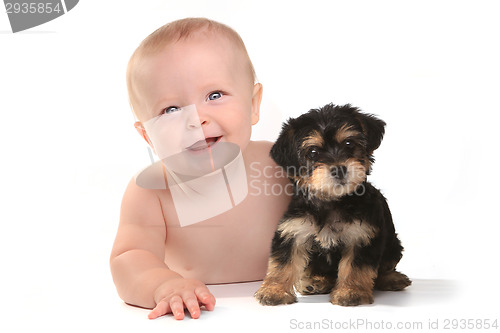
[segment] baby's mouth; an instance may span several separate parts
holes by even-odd
[[[185,149],[192,151],[198,151],[211,147],[218,142],[219,142],[222,136],[217,136],[219,137],[209,137],[204,139],[206,140],[200,140]]]

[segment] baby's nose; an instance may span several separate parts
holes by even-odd
[[[205,109],[201,106],[196,105],[196,108],[197,118],[195,122],[198,127],[202,126],[207,125],[210,123],[210,118]]]

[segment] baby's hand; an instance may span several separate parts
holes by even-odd
[[[193,279],[185,279],[180,277],[166,281],[156,289],[154,297],[157,305],[148,315],[148,319],[154,319],[163,315],[170,313],[174,315],[175,319],[180,320],[184,319],[184,308],[187,308],[192,318],[195,319],[199,318],[201,312],[200,305],[204,305],[207,310],[212,311],[215,305],[215,298],[201,281]]]

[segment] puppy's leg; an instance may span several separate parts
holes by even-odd
[[[311,241],[297,240],[297,235],[292,236],[284,231],[285,227],[280,229],[275,234],[272,244],[271,255],[269,259],[268,270],[263,282],[261,286],[255,294],[256,299],[263,305],[291,304],[297,301],[293,288],[302,271],[306,268],[308,261],[308,249]]]
[[[387,243],[381,262],[378,273],[378,276],[375,282],[375,289],[386,291],[398,291],[402,290],[411,284],[411,280],[404,274],[395,270],[397,264],[401,258],[403,249],[399,240],[395,234],[394,234],[391,241]]]
[[[400,291],[411,285],[411,281],[406,275],[395,270],[394,270],[383,273],[379,273],[375,285],[375,289],[385,291]]]
[[[330,300],[333,304],[337,304],[343,306],[352,306],[364,304],[369,304],[373,303],[373,292],[374,280],[377,276],[377,269],[369,262],[363,259],[363,257],[356,253],[356,249],[352,246],[344,250],[339,264],[339,268],[337,282],[335,287],[330,294]]]
[[[395,270],[396,266],[402,257],[403,248],[399,239],[395,231],[391,213],[386,200],[383,200],[382,204],[384,211],[383,217],[387,220],[383,223],[387,226],[385,229],[387,241],[384,246],[383,252],[379,267],[378,274],[375,284],[375,288],[379,290],[390,291],[397,291],[402,290],[411,284],[411,280],[405,275]]]
[[[283,265],[277,263],[275,258],[270,258],[269,261],[268,271],[262,284],[255,294],[256,299],[263,305],[274,305],[295,303],[297,299],[293,290],[293,267],[291,264]]]

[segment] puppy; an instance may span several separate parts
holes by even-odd
[[[373,289],[398,291],[403,289],[411,284],[410,278],[394,269],[402,257],[403,249],[395,231],[390,211],[384,196],[366,180],[373,162],[373,151],[379,147],[384,134],[385,122],[372,115],[362,113],[350,105],[338,106],[330,104],[320,109],[313,109],[297,118],[288,120],[271,150],[271,156],[286,172],[293,185],[294,193],[290,204],[279,224],[273,239],[266,277],[255,296],[262,305],[290,304],[297,301],[294,288],[302,294],[317,294],[330,293],[330,303],[347,306],[373,303]]]

